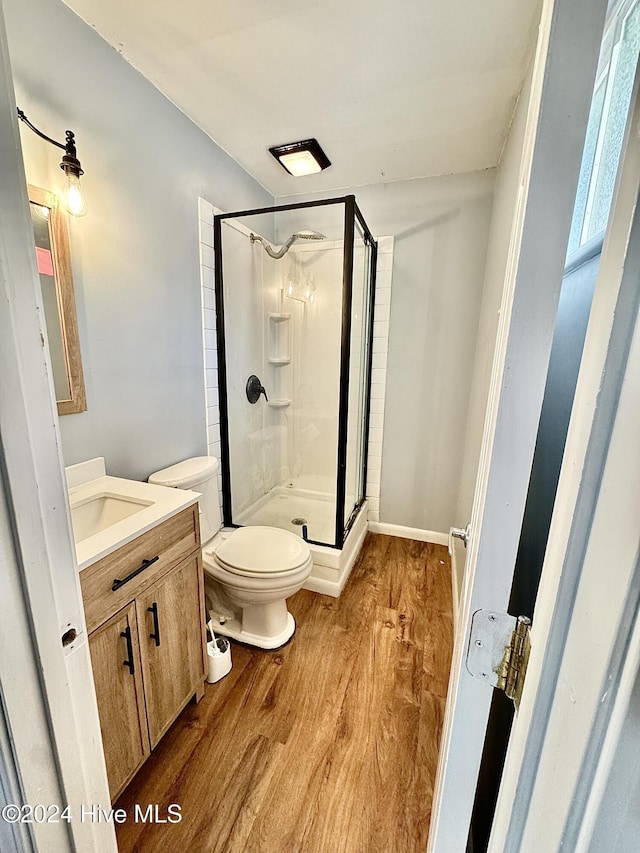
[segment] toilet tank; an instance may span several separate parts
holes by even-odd
[[[216,457],[202,456],[185,460],[155,473],[149,476],[148,482],[156,485],[193,490],[202,494],[199,500],[201,539],[203,543],[212,538],[221,528],[222,522],[219,500],[218,482],[219,462]]]

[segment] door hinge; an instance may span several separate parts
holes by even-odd
[[[531,620],[525,616],[514,617],[508,614],[483,610],[477,610],[472,617],[469,646],[467,651],[466,664],[469,673],[480,680],[505,692],[508,697],[514,701],[516,711],[519,707],[530,653],[530,634]]]

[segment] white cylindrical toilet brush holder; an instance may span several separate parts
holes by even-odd
[[[215,638],[207,643],[208,665],[208,671],[207,682],[211,684],[215,683],[228,674],[232,667],[230,642],[227,638],[223,637],[216,638],[214,634],[211,635]]]

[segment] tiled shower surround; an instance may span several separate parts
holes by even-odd
[[[387,368],[391,296],[394,236],[379,238],[378,243],[374,321],[374,326],[370,413],[370,423],[369,427],[366,495],[369,505],[369,521],[379,521],[380,492]]]
[[[202,305],[203,327],[205,399],[206,403],[206,423],[208,455],[221,459],[220,411],[219,404],[216,321],[215,296],[213,218],[215,213],[220,213],[211,204],[200,198],[198,203]],[[222,511],[222,481],[220,475],[218,484],[220,506]]]

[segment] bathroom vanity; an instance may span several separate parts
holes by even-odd
[[[73,522],[77,545],[82,595],[111,797],[115,801],[186,704],[193,698],[198,702],[204,692],[206,645],[204,622],[204,595],[197,495],[105,476],[69,489]],[[102,555],[93,559],[88,554],[92,550]]]

